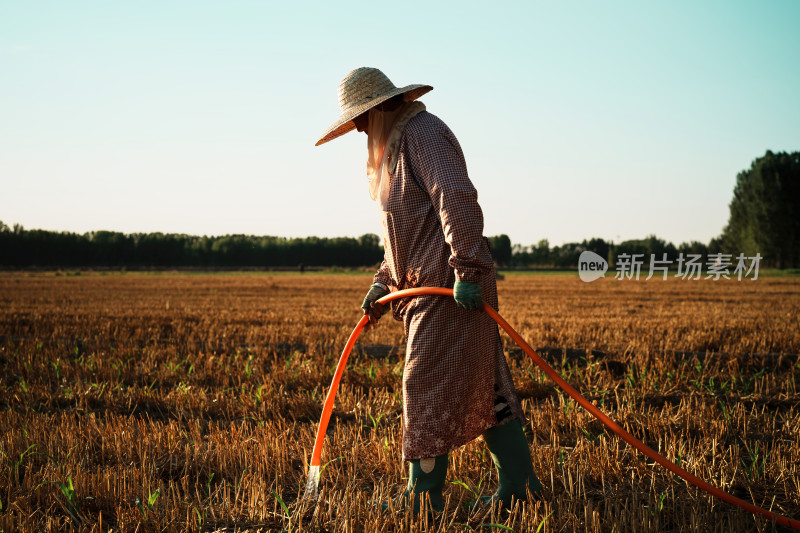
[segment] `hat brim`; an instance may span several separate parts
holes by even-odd
[[[351,131],[356,127],[353,121],[358,116],[392,97],[403,94],[406,102],[414,101],[434,88],[429,85],[415,84],[396,89],[371,100],[365,104],[352,108],[340,116],[323,134],[320,139],[316,142],[315,146],[319,146]]]

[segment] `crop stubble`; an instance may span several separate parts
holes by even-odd
[[[691,488],[633,451],[567,398],[505,337],[508,359],[524,404],[535,470],[544,483],[544,501],[520,506],[507,515],[494,510],[471,513],[464,506],[477,493],[490,494],[496,480],[484,445],[476,440],[451,454],[447,511],[436,520],[380,511],[370,500],[389,500],[401,491],[405,469],[400,460],[403,327],[388,317],[362,338],[343,379],[323,456],[322,497],[316,505],[298,501],[323,399],[342,346],[360,315],[359,306],[371,278],[367,275],[248,275],[126,274],[65,276],[6,273],[0,279],[0,387],[0,502],[0,526],[5,531],[59,531],[76,524],[81,531],[115,530],[134,531],[264,530],[353,531],[468,530],[495,523],[517,530],[566,531],[770,531],[773,526]],[[791,278],[763,278],[756,281],[599,281],[585,285],[574,276],[510,275],[498,283],[502,314],[561,374],[628,431],[700,477],[732,493],[783,514],[800,517],[800,417],[796,381],[800,375],[800,284]]]

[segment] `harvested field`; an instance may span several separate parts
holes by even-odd
[[[527,503],[506,514],[496,510],[470,512],[465,503],[494,490],[495,476],[486,448],[478,440],[450,454],[448,508],[437,520],[383,511],[369,501],[388,500],[401,492],[406,474],[400,458],[403,326],[387,317],[363,338],[344,375],[323,455],[322,494],[318,504],[299,502],[322,402],[342,347],[360,315],[359,305],[372,279],[368,274],[245,275],[153,274],[56,274],[3,273],[0,280],[0,531],[284,531],[538,531],[756,531],[781,530],[764,520],[709,497],[631,449],[563,395],[507,337],[507,355],[528,418],[527,431],[536,471],[544,486],[544,501]],[[800,329],[800,279],[765,276],[755,281],[607,281],[584,284],[574,275],[510,275],[498,282],[501,313],[540,354],[590,400],[639,439],[699,477],[739,497],[789,517],[800,518]]]

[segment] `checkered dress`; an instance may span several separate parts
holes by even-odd
[[[453,299],[439,296],[424,296],[394,301],[392,309],[394,317],[404,322],[407,345],[403,379],[403,456],[405,460],[428,458],[446,453],[474,439],[488,428],[513,417],[522,418],[522,412],[504,356],[497,326],[487,314],[458,307]],[[484,301],[496,309],[498,305],[494,266],[486,238],[482,236],[483,216],[477,201],[477,193],[468,176],[464,157],[457,139],[447,125],[434,115],[424,111],[409,120],[401,138],[396,168],[391,177],[387,210],[382,212],[384,231],[385,257],[374,279],[398,290],[424,286],[453,288],[455,280],[481,283]]]

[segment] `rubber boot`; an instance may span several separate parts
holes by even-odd
[[[531,492],[534,497],[538,495],[542,487],[533,470],[529,447],[519,419],[513,419],[507,423],[489,428],[483,433],[483,437],[489,450],[498,475],[499,485],[493,496],[481,498],[483,504],[491,504],[492,499],[501,501],[504,508],[510,508],[512,497],[523,500],[527,499],[527,491]]]
[[[405,492],[405,502],[412,502],[412,509],[414,514],[419,513],[422,493],[426,493],[430,509],[435,512],[441,512],[444,508],[444,503],[442,492],[444,486],[448,462],[448,454],[444,454],[434,458],[433,466],[428,473],[424,471],[423,466],[428,470],[430,460],[411,460],[409,466],[409,477],[408,486]]]

